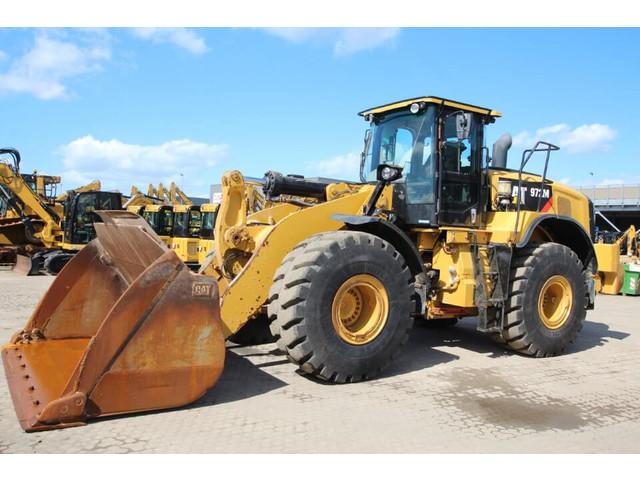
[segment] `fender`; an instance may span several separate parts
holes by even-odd
[[[346,224],[349,230],[366,232],[377,236],[387,241],[393,245],[404,258],[411,272],[414,276],[419,274],[425,272],[423,261],[413,241],[398,226],[379,217],[360,215],[350,215],[334,214],[331,218]]]
[[[533,233],[538,226],[544,227],[554,236],[554,240],[572,249],[578,256],[586,268],[593,260],[593,272],[597,272],[597,260],[592,241],[588,233],[584,229],[581,224],[571,217],[549,214],[540,216],[531,222],[520,241],[516,245],[517,248],[521,248],[527,245]]]

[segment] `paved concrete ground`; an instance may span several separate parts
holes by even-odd
[[[282,357],[271,354],[272,346],[229,348],[226,368],[221,381],[196,404],[177,410],[97,420],[84,427],[27,434],[18,427],[4,377],[0,381],[0,453],[29,452],[640,452],[640,298],[599,296],[596,310],[590,313],[577,343],[561,358],[533,359],[510,354],[476,331],[472,319],[455,327],[437,331],[416,327],[404,356],[381,379],[353,385],[325,385],[296,374],[296,368]],[[4,341],[23,324],[50,283],[51,277],[19,277],[9,272],[0,272],[0,340]]]

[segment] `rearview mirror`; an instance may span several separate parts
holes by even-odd
[[[366,157],[368,152],[371,136],[371,129],[366,129],[364,137],[364,146],[360,156],[360,177],[363,184],[366,180],[364,173],[364,168],[366,161]]]
[[[456,131],[458,140],[462,141],[469,138],[470,134],[471,126],[471,115],[472,114],[468,113],[461,112],[456,114]]]

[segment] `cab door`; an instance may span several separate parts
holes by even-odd
[[[475,114],[465,112],[445,111],[439,122],[439,176],[438,225],[467,226],[475,226],[479,223],[480,208],[482,147],[483,143],[483,125]]]

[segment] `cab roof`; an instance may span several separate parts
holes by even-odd
[[[469,104],[446,99],[434,96],[424,96],[404,100],[370,108],[358,113],[358,115],[363,116],[374,114],[385,113],[391,111],[405,108],[416,102],[423,102],[446,106],[493,117],[499,117],[502,115],[500,112],[487,108]]]

